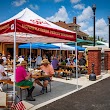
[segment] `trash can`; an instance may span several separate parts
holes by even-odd
[[[92,67],[92,72],[89,76],[89,80],[94,81],[96,80],[96,74],[94,72],[94,66],[95,66],[93,62]]]

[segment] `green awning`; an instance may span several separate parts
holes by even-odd
[[[93,44],[93,42],[88,40],[81,39],[77,38],[77,43],[88,43],[86,44],[90,43],[88,44]],[[67,45],[75,45],[75,43],[73,42],[68,42]]]

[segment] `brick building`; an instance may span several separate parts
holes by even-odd
[[[73,22],[71,23],[66,23],[65,21],[63,22],[64,21],[52,22],[53,23],[64,28],[69,30],[74,31],[77,33],[77,38],[83,39],[86,40],[89,35],[88,34],[81,31],[80,28],[81,26],[77,24],[77,20],[76,17],[73,17]]]

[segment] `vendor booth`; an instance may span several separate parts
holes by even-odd
[[[14,55],[13,72],[16,73],[16,44],[17,42],[22,43],[39,42],[53,43],[56,42],[76,42],[76,33],[63,28],[56,25],[44,19],[33,12],[29,9],[27,8],[23,10],[16,15],[9,19],[1,23],[0,24],[0,38],[1,36],[0,42],[4,42],[2,41],[5,40],[8,42],[14,42]],[[15,80],[14,82],[13,91],[15,91]],[[15,99],[15,95],[14,93],[13,99]],[[17,74],[14,74],[14,78],[15,76]],[[76,63],[76,67],[77,69],[77,65]],[[78,89],[78,85],[77,83],[77,87]],[[76,45],[77,47],[77,42]],[[77,52],[76,53],[77,55]]]

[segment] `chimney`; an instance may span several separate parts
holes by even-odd
[[[73,23],[76,24],[76,17],[73,17]]]

